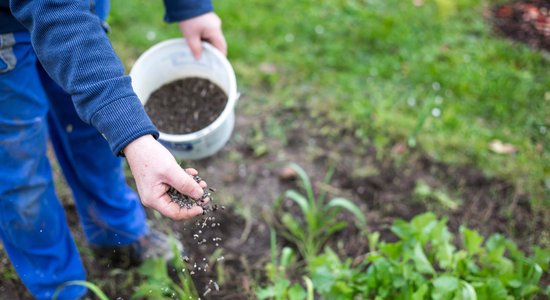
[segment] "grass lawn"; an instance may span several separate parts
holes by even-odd
[[[397,143],[405,143],[411,148],[420,148],[436,159],[447,163],[473,165],[488,174],[510,180],[523,192],[529,193],[535,204],[550,200],[550,61],[548,55],[494,35],[490,25],[484,17],[492,2],[470,0],[452,1],[446,0],[407,1],[399,0],[343,1],[247,1],[224,0],[214,2],[216,10],[224,22],[224,30],[229,46],[229,57],[236,70],[240,90],[252,100],[246,107],[307,107],[306,114],[327,113],[330,119],[352,128],[356,136],[369,140],[381,151]],[[113,28],[112,39],[116,49],[128,67],[148,47],[162,40],[179,36],[178,26],[162,23],[163,9],[161,1],[128,1],[114,0],[110,22]],[[512,145],[513,154],[492,152],[490,145],[497,147],[499,142]]]

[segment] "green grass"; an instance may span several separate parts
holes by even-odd
[[[491,27],[483,17],[490,4],[486,1],[464,0],[425,0],[421,7],[413,6],[413,1],[395,0],[303,1],[281,0],[274,1],[252,0],[245,3],[234,0],[213,1],[217,12],[224,20],[224,29],[229,45],[229,57],[236,70],[241,91],[252,99],[247,106],[292,107],[307,105],[313,112],[321,110],[331,112],[327,115],[335,121],[353,126],[358,137],[371,140],[380,150],[395,142],[408,142],[444,162],[474,165],[489,175],[501,177],[514,182],[521,192],[529,192],[536,203],[550,198],[550,63],[549,56],[493,35]],[[114,0],[111,20],[113,44],[128,67],[148,46],[165,39],[179,36],[178,27],[162,23],[163,9],[161,1],[130,1]],[[494,139],[513,144],[517,149],[517,154],[507,155],[490,152],[489,145]],[[261,65],[275,67],[275,72],[266,72]]]

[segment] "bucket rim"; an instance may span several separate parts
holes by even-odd
[[[204,128],[195,132],[184,134],[171,134],[165,133],[159,130],[160,135],[159,139],[167,142],[176,143],[192,142],[205,136],[219,128],[223,124],[230,114],[234,113],[234,109],[240,95],[237,91],[236,78],[234,70],[226,56],[222,54],[219,50],[210,44],[204,41],[202,42],[203,52],[203,56],[205,52],[213,55],[222,65],[228,79],[229,85],[227,93],[228,99],[224,109],[218,117],[214,121]],[[134,73],[135,67],[141,64],[162,48],[189,47],[185,38],[174,38],[157,43],[145,51],[135,62],[129,74],[130,78]],[[142,103],[144,106],[148,99],[146,99]],[[175,81],[183,78],[174,78]]]

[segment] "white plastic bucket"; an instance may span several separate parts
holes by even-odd
[[[203,50],[200,60],[195,60],[184,38],[169,40],[156,44],[141,55],[132,67],[130,74],[134,90],[144,106],[152,93],[162,86],[176,80],[188,77],[196,77],[205,78],[216,84],[229,96],[226,106],[218,118],[208,126],[196,132],[178,135],[174,134],[160,133],[159,141],[177,158],[190,160],[201,159],[212,155],[221,149],[228,142],[234,127],[235,115],[234,110],[238,97],[235,74],[231,65],[224,55],[208,43],[203,42]]]

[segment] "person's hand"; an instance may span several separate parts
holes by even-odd
[[[202,53],[202,48],[201,41],[204,40],[210,43],[225,55],[227,54],[227,46],[221,27],[221,20],[214,12],[210,12],[184,21],[179,23],[180,29],[185,37],[192,52],[195,58],[199,59]]]
[[[200,199],[203,194],[203,189],[207,184],[202,180],[199,185],[192,177],[199,173],[194,169],[189,169],[183,170],[178,164],[170,152],[150,135],[145,135],[133,141],[124,148],[124,153],[136,182],[141,201],[144,206],[152,208],[160,212],[161,214],[174,220],[179,220],[188,219],[203,213],[203,207],[196,205],[189,209],[182,208],[177,204],[173,202],[167,193],[169,186],[174,187],[177,191],[194,199]],[[210,200],[206,197],[204,205]]]

